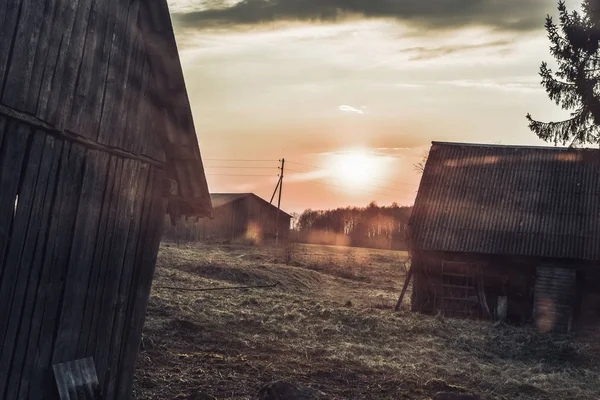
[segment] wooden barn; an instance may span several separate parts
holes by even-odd
[[[130,399],[134,371],[166,207],[172,215],[210,216],[211,204],[166,0],[45,0],[39,1],[9,0],[0,3],[0,398],[4,400],[23,399],[56,399],[69,382],[93,381],[93,364],[99,383],[86,386],[97,391],[102,399]],[[85,377],[77,365],[63,363],[85,359]],[[80,390],[75,398],[84,398]]]
[[[506,319],[523,324],[534,323],[542,329],[566,332],[572,329],[593,329],[600,324],[600,150],[467,144],[433,142],[429,153],[410,222],[413,281],[412,307],[414,311],[478,318],[493,318]]]
[[[284,240],[289,236],[291,216],[253,193],[214,193],[210,195],[213,208],[214,219],[193,219],[183,220],[174,226],[168,226],[165,230],[165,238],[174,241],[202,241],[219,242],[237,240],[246,240],[258,243],[266,241],[273,241],[279,232],[279,238]],[[276,229],[279,223],[279,231]]]

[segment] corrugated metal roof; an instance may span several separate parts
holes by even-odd
[[[411,219],[414,249],[492,254],[521,255],[600,260],[600,150],[467,144],[433,142],[421,181]]]

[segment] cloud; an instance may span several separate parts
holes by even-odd
[[[345,112],[351,112],[359,114],[364,114],[364,111],[360,109],[355,108],[347,105],[341,105],[340,107],[339,105],[339,110]]]
[[[175,22],[181,26],[198,28],[228,24],[235,25],[250,25],[280,21],[337,21],[356,16],[371,18],[393,18],[420,27],[430,29],[443,29],[470,26],[484,26],[504,31],[527,31],[543,29],[544,16],[555,9],[557,3],[553,0],[366,0],[244,0],[232,4],[230,1],[215,1],[203,4],[194,11],[174,11],[173,16]]]
[[[515,78],[511,80],[492,80],[488,79],[478,80],[470,80],[466,79],[443,81],[438,82],[439,84],[464,88],[485,89],[525,92],[539,92],[543,90],[538,79],[533,79],[529,78],[523,79]]]
[[[502,39],[504,40],[487,41],[487,42],[473,44],[451,45],[432,47],[418,46],[402,50],[406,53],[415,53],[415,55],[409,59],[412,60],[427,60],[464,52],[482,50],[496,49],[494,51],[503,51],[507,52],[514,42],[511,40]]]

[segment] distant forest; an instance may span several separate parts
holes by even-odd
[[[323,244],[390,249],[406,250],[408,246],[406,234],[412,206],[400,206],[394,202],[391,206],[378,206],[376,202],[372,202],[366,207],[350,207],[327,210],[315,210],[307,209],[298,217],[295,228],[298,241],[305,243]]]

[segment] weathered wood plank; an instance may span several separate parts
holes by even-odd
[[[5,264],[0,282],[0,315],[6,316],[0,329],[0,343],[3,343],[2,352],[0,356],[0,395],[6,392],[9,372],[18,332],[21,308],[28,281],[28,264],[30,252],[24,253],[27,242],[27,235],[29,220],[32,215],[32,209],[35,205],[35,188],[41,161],[44,144],[43,135],[33,135],[33,140],[27,145],[28,151],[24,161],[26,165],[22,179],[22,186],[26,190],[17,189],[19,196],[13,223],[13,228],[10,234],[10,244],[4,260]],[[21,268],[21,261],[24,261],[25,267]]]
[[[0,115],[0,149],[2,149],[3,138],[5,133],[6,127],[8,122],[6,118]]]
[[[115,145],[134,153],[136,148],[139,148],[139,143],[145,140],[148,133],[142,130],[143,123],[140,106],[144,100],[144,67],[146,59],[142,41],[136,25],[132,26],[133,43],[132,62],[128,76],[129,80],[127,87],[125,102],[126,116],[123,121],[122,132],[116,139]]]
[[[60,317],[60,311],[64,301],[64,284],[69,256],[70,245],[73,235],[74,227],[82,181],[83,158],[85,151],[83,147],[69,143],[65,143],[58,178],[57,188],[58,192],[55,198],[51,215],[50,240],[47,246],[44,269],[50,271],[50,279],[45,288],[45,298],[41,330],[39,336],[35,363],[36,369],[33,374],[29,388],[29,398],[45,398],[47,389],[53,386],[52,375],[48,373],[51,363],[56,326]]]
[[[96,366],[99,381],[102,382],[104,377],[104,371],[100,370],[97,362],[100,351],[97,344],[99,339],[103,333],[101,323],[104,300],[103,295],[108,277],[108,264],[113,243],[113,239],[115,228],[117,209],[121,195],[121,180],[123,173],[123,160],[114,156],[110,162],[110,169],[112,176],[111,186],[106,189],[111,191],[104,202],[107,206],[106,214],[102,217],[106,222],[105,235],[104,233],[102,248],[98,247],[94,259],[95,268],[98,270],[98,284],[96,288],[96,298],[94,302],[90,328],[90,333],[87,339],[87,349],[86,354],[93,354],[96,361]]]
[[[53,370],[60,398],[71,400],[93,400],[97,398],[96,394],[98,387],[98,381],[92,357],[53,365]]]
[[[26,104],[26,112],[36,115],[39,97],[42,85],[42,80],[46,64],[49,59],[53,37],[59,33],[52,30],[56,16],[57,4],[58,0],[45,0],[45,5],[43,11],[43,17],[40,26],[40,31],[38,39],[37,47],[30,77],[29,89]]]
[[[102,104],[102,113],[100,121],[100,127],[97,140],[101,143],[106,144],[110,144],[110,139],[115,130],[116,120],[120,111],[117,107],[123,94],[123,73],[126,67],[126,41],[128,36],[128,30],[127,23],[129,15],[127,5],[125,1],[120,1],[118,5],[119,10],[116,12],[115,25],[110,54],[107,77],[104,88],[104,96]]]
[[[33,197],[28,221],[22,224],[27,225],[25,238],[22,243],[21,260],[14,264],[18,269],[18,276],[14,291],[5,340],[5,345],[13,348],[13,358],[11,362],[8,357],[0,357],[0,375],[6,373],[9,379],[5,398],[16,398],[20,384],[22,368],[25,363],[28,339],[31,333],[30,329],[32,325],[33,311],[38,291],[38,283],[41,272],[42,259],[41,252],[37,245],[44,240],[47,228],[47,207],[45,203],[46,194],[48,190],[53,191],[52,166],[55,153],[54,138],[48,138],[44,132],[37,131],[34,137],[28,163],[33,164],[30,159],[36,156],[34,150],[39,139],[39,146],[43,149],[36,183],[28,187],[25,180],[20,196],[24,198]],[[14,223],[20,223],[17,218]]]
[[[85,162],[85,171],[83,175],[83,182],[76,222],[65,286],[65,291],[64,295],[67,300],[63,306],[55,344],[53,358],[61,360],[71,360],[76,358],[77,352],[77,343],[82,326],[83,314],[94,254],[94,247],[100,223],[101,202],[105,186],[106,174],[106,166],[109,155],[96,151],[87,151],[87,158]]]
[[[27,103],[32,72],[39,40],[43,41],[47,38],[40,38],[39,35],[44,17],[45,5],[36,0],[23,0],[19,22],[16,28],[16,33],[10,63],[7,68],[8,74],[3,88],[2,103],[21,110],[33,111],[35,107]]]
[[[24,0],[18,0],[14,1],[6,1],[0,2],[0,37],[3,38],[0,42],[0,91],[3,91],[6,79],[6,72],[12,54],[16,32],[17,22],[20,18],[21,10]]]
[[[39,92],[37,98],[36,116],[48,121],[49,109],[57,107],[50,102],[56,100],[56,93],[60,87],[60,80],[62,77],[66,53],[70,39],[77,0],[72,1],[58,1],[58,5],[55,9],[49,44]]]
[[[95,358],[97,368],[100,374],[104,373],[101,385],[105,392],[108,381],[107,371],[108,369],[108,361],[112,350],[110,347],[113,331],[114,319],[114,313],[117,306],[119,285],[123,267],[128,234],[131,222],[129,215],[133,207],[130,200],[131,195],[130,191],[133,184],[133,177],[136,162],[129,160],[124,160],[123,164],[122,181],[121,185],[113,235],[113,244],[111,247],[108,261],[104,267],[108,270],[106,282],[103,288],[103,298],[100,324],[107,333],[98,338],[97,349],[102,352],[93,358]]]
[[[119,20],[116,18],[118,13],[113,11],[118,9],[119,0],[108,0],[101,2],[96,2],[99,6],[99,14],[102,15],[101,22],[98,32],[101,42],[97,50],[96,60],[94,62],[92,72],[92,82],[82,110],[82,116],[78,123],[79,131],[93,132],[92,140],[97,140],[101,125],[102,116],[104,111],[104,104],[106,100],[108,70],[110,63],[114,33]]]
[[[39,265],[39,280],[36,287],[32,286],[29,290],[27,305],[33,305],[31,320],[24,359],[25,363],[20,381],[19,399],[27,399],[31,377],[36,367],[36,361],[37,345],[41,329],[48,284],[53,271],[44,267],[48,265],[46,261],[47,248],[51,245],[53,237],[51,229],[53,225],[50,217],[54,204],[57,191],[56,182],[64,142],[57,140],[51,136],[46,136],[46,150],[53,149],[52,162],[49,168],[49,174],[43,202],[44,207],[40,219],[42,228],[38,235],[38,241],[35,248],[35,265]],[[45,155],[50,153],[45,151]]]
[[[142,56],[142,67],[140,72],[141,86],[140,97],[137,103],[137,108],[134,112],[138,115],[138,119],[129,119],[128,124],[137,124],[137,129],[132,129],[132,126],[128,125],[127,129],[128,131],[135,130],[137,135],[141,136],[141,139],[129,143],[129,137],[124,138],[125,142],[123,147],[130,148],[132,153],[139,154],[143,154],[143,150],[146,142],[150,139],[147,138],[157,134],[151,129],[148,128],[152,126],[148,121],[151,117],[151,99],[149,94],[150,74],[148,63],[144,53]],[[143,43],[139,44],[143,47]]]
[[[162,192],[165,175],[164,171],[153,168],[150,169],[151,182],[148,186],[146,198],[150,200],[148,214],[144,213],[147,224],[137,253],[138,257],[136,262],[128,312],[128,318],[129,324],[125,332],[127,346],[124,349],[121,359],[117,399],[130,398],[132,389],[133,375],[139,350],[143,325],[150,293],[156,259],[161,236],[166,208],[166,201]]]
[[[117,305],[115,309],[114,322],[112,331],[111,348],[108,365],[110,370],[114,371],[118,371],[121,352],[121,347],[126,345],[124,328],[128,322],[126,318],[128,304],[131,293],[131,288],[134,269],[136,268],[136,252],[139,244],[141,222],[144,199],[146,192],[149,168],[148,164],[138,165],[135,172],[132,188],[130,200],[132,204],[132,212],[130,216],[132,222],[127,237],[127,243],[120,281],[118,295]],[[109,379],[105,393],[110,396],[115,391],[118,377],[118,374],[112,374]]]
[[[83,321],[78,341],[77,357],[85,357],[88,353],[88,342],[97,335],[97,316],[96,310],[100,308],[100,304],[102,297],[102,283],[105,276],[106,269],[102,263],[105,246],[110,246],[107,234],[107,227],[109,223],[111,212],[115,207],[115,203],[113,199],[113,193],[118,193],[119,188],[115,184],[115,176],[117,168],[117,159],[111,156],[107,161],[106,168],[107,174],[104,191],[102,199],[102,208],[100,216],[100,224],[97,237],[97,241],[94,245],[94,257],[92,263],[92,272],[88,287],[83,316]],[[91,329],[94,321],[96,321],[95,329]],[[89,352],[93,352],[90,348]],[[112,214],[114,217],[114,210]]]
[[[87,347],[87,353],[91,355],[92,350],[95,361],[99,380],[102,386],[105,376],[105,369],[100,365],[100,361],[104,356],[104,352],[108,350],[101,346],[106,335],[105,330],[106,316],[104,315],[105,309],[105,289],[111,279],[110,270],[112,253],[113,247],[116,243],[115,237],[116,225],[119,223],[117,215],[117,211],[121,198],[121,191],[124,184],[123,175],[123,159],[115,158],[111,162],[115,163],[115,177],[113,183],[112,194],[108,211],[107,220],[107,225],[104,237],[104,242],[102,253],[97,255],[99,258],[99,280],[90,331]]]
[[[111,18],[110,7],[111,1],[94,1],[91,6],[85,43],[79,74],[79,78],[76,86],[68,129],[74,132],[80,132],[87,137],[95,138],[98,127],[98,120],[93,118],[101,105],[102,86],[106,74],[101,73],[102,58],[108,27],[108,23]]]
[[[5,265],[4,260],[4,256],[11,234],[15,205],[21,171],[21,166],[24,159],[30,134],[30,130],[27,126],[13,122],[9,122],[6,126],[6,131],[2,146],[0,150],[0,186],[2,190],[0,197],[0,280],[2,280],[3,272]]]
[[[57,87],[55,93],[56,97],[54,103],[60,104],[52,110],[55,114],[50,116],[49,120],[54,122],[57,127],[65,127],[70,125],[71,114],[76,86],[81,75],[81,67],[84,49],[87,45],[86,40],[87,39],[88,23],[92,6],[92,0],[78,0],[77,8],[75,14],[69,45],[65,50],[67,54],[64,61],[64,69],[60,89]],[[82,136],[89,137],[89,132],[79,132]]]
[[[58,59],[52,80],[52,89],[49,95],[47,110],[44,119],[60,129],[64,127],[64,122],[61,118],[61,112],[65,99],[62,97],[71,80],[76,79],[76,74],[73,66],[74,58],[73,53],[77,51],[77,47],[82,39],[80,32],[76,31],[79,24],[78,20],[80,17],[78,13],[81,4],[87,4],[89,0],[68,1],[66,7],[59,15],[54,29],[62,29],[62,38],[58,55]]]
[[[140,94],[139,80],[137,79],[136,62],[136,57],[138,54],[138,48],[136,46],[140,39],[137,30],[137,22],[139,2],[135,1],[130,4],[127,10],[127,19],[126,23],[127,29],[125,32],[123,51],[124,55],[123,65],[123,69],[119,72],[121,76],[121,84],[115,98],[115,106],[116,114],[113,120],[114,124],[112,132],[108,132],[107,140],[110,146],[119,147],[122,143],[122,137],[134,132],[126,132],[127,122],[127,118],[131,116],[128,112],[128,99],[130,95],[139,98]],[[135,139],[140,140],[140,138]]]

